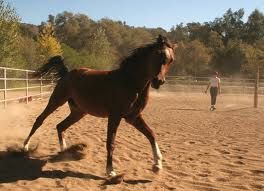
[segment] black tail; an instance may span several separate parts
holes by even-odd
[[[63,60],[62,56],[54,56],[49,59],[48,63],[45,64],[36,71],[36,73],[33,73],[33,77],[40,78],[42,76],[51,75],[55,77],[58,80],[64,77],[69,71],[67,67],[66,67],[64,63],[64,58]]]

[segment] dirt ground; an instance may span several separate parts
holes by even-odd
[[[84,150],[62,157],[58,154],[59,148],[55,126],[66,117],[69,111],[66,104],[51,115],[32,138],[31,148],[38,146],[36,152],[27,156],[18,151],[36,118],[47,104],[47,99],[34,101],[27,104],[10,104],[6,110],[0,109],[0,190],[33,191],[39,190],[44,191],[73,191],[120,190],[124,191],[133,190],[137,191],[172,190],[183,191],[196,190],[201,191],[264,190],[264,109],[261,100],[259,109],[252,108],[252,96],[221,95],[218,100],[217,111],[209,112],[209,96],[204,94],[152,92],[150,101],[143,114],[146,120],[156,134],[159,145],[164,158],[163,162],[164,170],[158,174],[154,174],[151,169],[152,165],[152,155],[150,146],[146,138],[133,128],[123,121],[119,127],[114,156],[114,165],[118,173],[125,173],[124,182],[117,185],[109,185],[106,181],[105,173],[106,155],[105,145],[106,141],[106,119],[96,118],[88,115],[70,128],[66,133],[66,138],[68,145],[77,145],[81,143],[87,145]]]

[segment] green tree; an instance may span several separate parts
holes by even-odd
[[[241,67],[244,62],[245,58],[242,47],[242,45],[241,41],[232,41],[230,40],[227,45],[221,48],[215,49],[215,51],[213,55],[213,57],[210,64],[211,68],[216,70],[220,71],[222,75],[231,75],[239,73],[241,71]]]
[[[195,40],[185,44],[183,42],[179,43],[175,54],[175,66],[174,64],[171,71],[176,72],[182,74],[189,74],[195,76],[202,75],[206,72],[208,71],[208,62],[209,64],[211,58],[210,56],[209,49],[205,47],[205,45],[201,42],[197,40]]]
[[[210,34],[209,35],[208,37],[207,44],[205,44],[213,50],[213,51],[220,48],[223,48],[224,46],[222,39],[222,36],[217,33],[218,32],[212,31],[208,33]]]
[[[190,42],[187,47],[186,50],[188,52],[187,56],[187,60],[189,61],[188,67],[187,68],[189,72],[190,73],[195,76],[203,74],[203,72],[208,70],[208,64],[210,60],[209,50],[204,46],[204,44],[197,40],[193,40],[195,41]]]
[[[84,57],[77,51],[69,46],[63,43],[62,44],[63,56],[66,64],[69,68],[70,69],[85,67],[90,67],[88,63],[86,62]]]
[[[20,59],[16,61],[22,66],[25,66],[26,69],[32,69],[34,70],[38,68],[41,63],[37,63],[40,61],[38,59],[40,56],[39,52],[37,51],[38,47],[38,45],[36,41],[31,38],[27,36],[20,36],[18,40],[19,44],[19,53]]]
[[[109,54],[110,44],[105,33],[105,30],[102,28],[99,27],[95,29],[95,31],[91,34],[89,39],[83,48],[84,48],[91,54],[106,56]]]
[[[87,41],[87,42],[81,51],[81,55],[86,56],[88,56],[87,62],[92,66],[98,69],[108,69],[112,67],[112,59],[110,47],[110,44],[103,28],[99,27],[97,28],[90,34],[90,38]]]
[[[247,22],[246,25],[246,29],[245,40],[250,44],[252,44],[264,38],[264,15],[257,9],[253,11],[249,17]]]
[[[258,105],[258,90],[260,74],[260,71],[263,71],[264,61],[264,40],[259,40],[253,45],[244,45],[244,48],[246,61],[244,65],[243,69],[251,73],[255,76],[255,81],[254,100],[254,107],[257,107]]]
[[[206,43],[208,40],[209,33],[211,32],[211,29],[209,24],[205,23],[206,24],[194,23],[187,23],[188,32],[190,40],[198,40],[204,43]]]
[[[68,12],[64,12],[62,13],[57,15],[54,20],[55,24],[55,29],[57,38],[61,41],[60,42],[64,43],[77,50],[81,50],[85,45],[90,37],[92,25],[95,23],[87,16],[82,14],[75,14]],[[51,15],[49,19],[52,19]]]
[[[245,56],[245,61],[242,68],[242,71],[252,76],[256,76],[256,71],[261,70],[263,70],[264,64],[264,44],[263,46],[264,41],[263,40],[259,40],[261,41],[258,41],[252,45],[246,44],[244,44],[243,49]]]
[[[186,69],[186,62],[185,57],[187,56],[187,52],[185,50],[185,45],[183,41],[179,41],[177,45],[178,45],[177,49],[175,53],[175,60],[173,64],[171,65],[171,69],[169,70],[169,74],[172,75],[185,75],[187,74]]]
[[[213,22],[210,23],[212,30],[218,32],[218,34],[222,36],[223,41],[224,45],[227,45],[229,40],[237,40],[241,39],[244,33],[244,23],[243,21],[244,11],[243,9],[239,9],[239,10],[234,12],[230,9],[228,9],[224,15],[220,18],[216,18]]]
[[[33,40],[37,40],[37,38],[39,34],[39,27],[32,24],[28,24],[22,23],[20,25],[20,34],[21,36],[31,38]]]
[[[175,26],[177,27],[172,27],[168,35],[172,41],[178,41],[176,42],[184,41],[184,42],[188,40],[189,38],[189,33],[188,28],[183,26],[183,23],[182,23],[178,25]]]
[[[104,30],[108,40],[110,44],[111,52],[113,59],[111,59],[115,62],[118,58],[122,57],[123,52],[121,51],[119,51],[123,49],[121,48],[124,43],[124,39],[123,37],[124,31],[128,30],[126,29],[128,28],[119,22],[113,21],[109,19],[105,18],[104,18],[99,21],[98,26],[102,27]]]
[[[19,23],[20,19],[16,12],[14,8],[12,8],[7,2],[6,4],[4,0],[0,0],[0,65],[5,66],[13,66],[15,63],[16,56],[18,52],[17,46],[17,42],[19,30]]]
[[[257,41],[263,40],[264,36],[264,18],[263,13],[258,10],[253,11],[249,17],[246,23],[243,22],[244,10],[242,9],[235,11],[228,9],[221,18],[217,18],[211,22],[199,23],[193,22],[185,25],[181,24],[172,27],[169,33],[161,28],[157,28],[135,27],[127,25],[125,21],[114,21],[108,18],[104,18],[97,22],[82,14],[75,14],[68,12],[64,12],[55,16],[49,15],[47,23],[41,27],[34,26],[25,24],[21,24],[21,35],[16,36],[17,39],[13,45],[19,44],[19,55],[16,48],[10,48],[12,55],[4,58],[12,58],[17,63],[34,69],[34,63],[41,63],[34,60],[40,53],[44,59],[48,55],[44,50],[49,50],[48,44],[53,44],[52,47],[57,47],[58,41],[62,43],[63,55],[71,68],[82,67],[82,66],[100,69],[107,69],[111,68],[122,59],[128,55],[135,48],[144,44],[152,42],[161,33],[169,38],[174,42],[178,42],[179,46],[175,54],[176,59],[174,65],[172,65],[171,74],[181,74],[202,75],[210,70],[216,69],[220,71],[222,75],[233,75],[242,71],[246,74],[253,74],[252,70],[246,70],[246,55],[243,48],[243,44],[246,43],[253,46]],[[47,37],[40,43],[41,36],[44,37],[43,33],[50,34],[58,40],[48,43]],[[51,33],[44,27],[49,24],[52,26]],[[42,44],[36,52],[35,40],[39,44]],[[11,47],[12,43],[7,43]],[[2,26],[0,30],[4,30]],[[0,47],[4,46],[0,43]],[[243,71],[241,68],[243,64]]]

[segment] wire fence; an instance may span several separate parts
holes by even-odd
[[[165,90],[175,92],[188,92],[195,93],[204,92],[209,82],[209,78],[207,77],[203,77],[183,76],[168,76],[166,79],[166,83],[163,88],[163,90]],[[254,94],[255,79],[237,78],[221,78],[221,93],[226,94]],[[258,94],[260,95],[264,95],[264,79],[260,79],[259,83]]]
[[[167,76],[166,81],[159,91],[163,92],[167,92],[171,95],[179,96],[184,98],[184,102],[192,103],[194,99],[199,99],[204,105],[209,104],[210,100],[209,95],[211,93],[205,94],[206,87],[209,83],[209,77],[204,77],[182,76]],[[221,78],[221,95],[218,102],[223,106],[224,105],[227,107],[233,106],[240,107],[255,107],[256,96],[254,95],[255,91],[255,79],[243,78]],[[257,99],[258,107],[264,107],[264,79],[260,79],[258,86]],[[223,102],[222,104],[219,102]]]
[[[7,107],[8,103],[13,102],[23,102],[27,103],[37,98],[41,98],[50,94],[54,86],[53,79],[49,79],[43,78],[36,79],[31,77],[35,71],[31,70],[18,69],[14,68],[0,67],[0,105]],[[162,90],[173,92],[195,93],[199,93],[204,92],[210,78],[204,77],[182,76],[168,76],[166,82],[164,86],[162,86]],[[239,94],[250,95],[254,94],[255,79],[235,78],[221,78],[221,93],[226,95],[231,94]],[[259,84],[258,94],[263,97],[264,94],[264,79],[260,79]]]
[[[14,68],[0,67],[0,104],[3,104],[6,109],[8,103],[17,101],[19,102],[23,102],[27,103],[32,100],[36,98],[41,98],[46,95],[50,95],[52,88],[53,90],[53,79],[48,79],[42,78],[36,79],[31,77],[32,75],[35,71],[31,70],[18,69]]]

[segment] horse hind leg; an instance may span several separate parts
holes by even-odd
[[[53,106],[49,104],[41,114],[39,115],[34,123],[32,128],[27,138],[25,139],[24,144],[24,150],[27,151],[29,150],[30,139],[34,134],[39,127],[41,126],[44,121],[57,107],[53,107]]]
[[[85,114],[78,109],[74,103],[72,99],[69,99],[68,101],[71,111],[71,112],[68,117],[66,117],[63,121],[58,124],[56,128],[57,128],[58,137],[61,151],[64,151],[67,147],[67,145],[64,136],[64,131],[72,125],[81,119]]]
[[[37,118],[27,138],[25,139],[24,144],[24,150],[28,152],[29,148],[30,139],[36,131],[42,124],[45,119],[54,111],[59,107],[64,104],[67,100],[67,96],[65,93],[63,94],[58,87],[57,85],[49,100],[48,104],[44,110]]]

